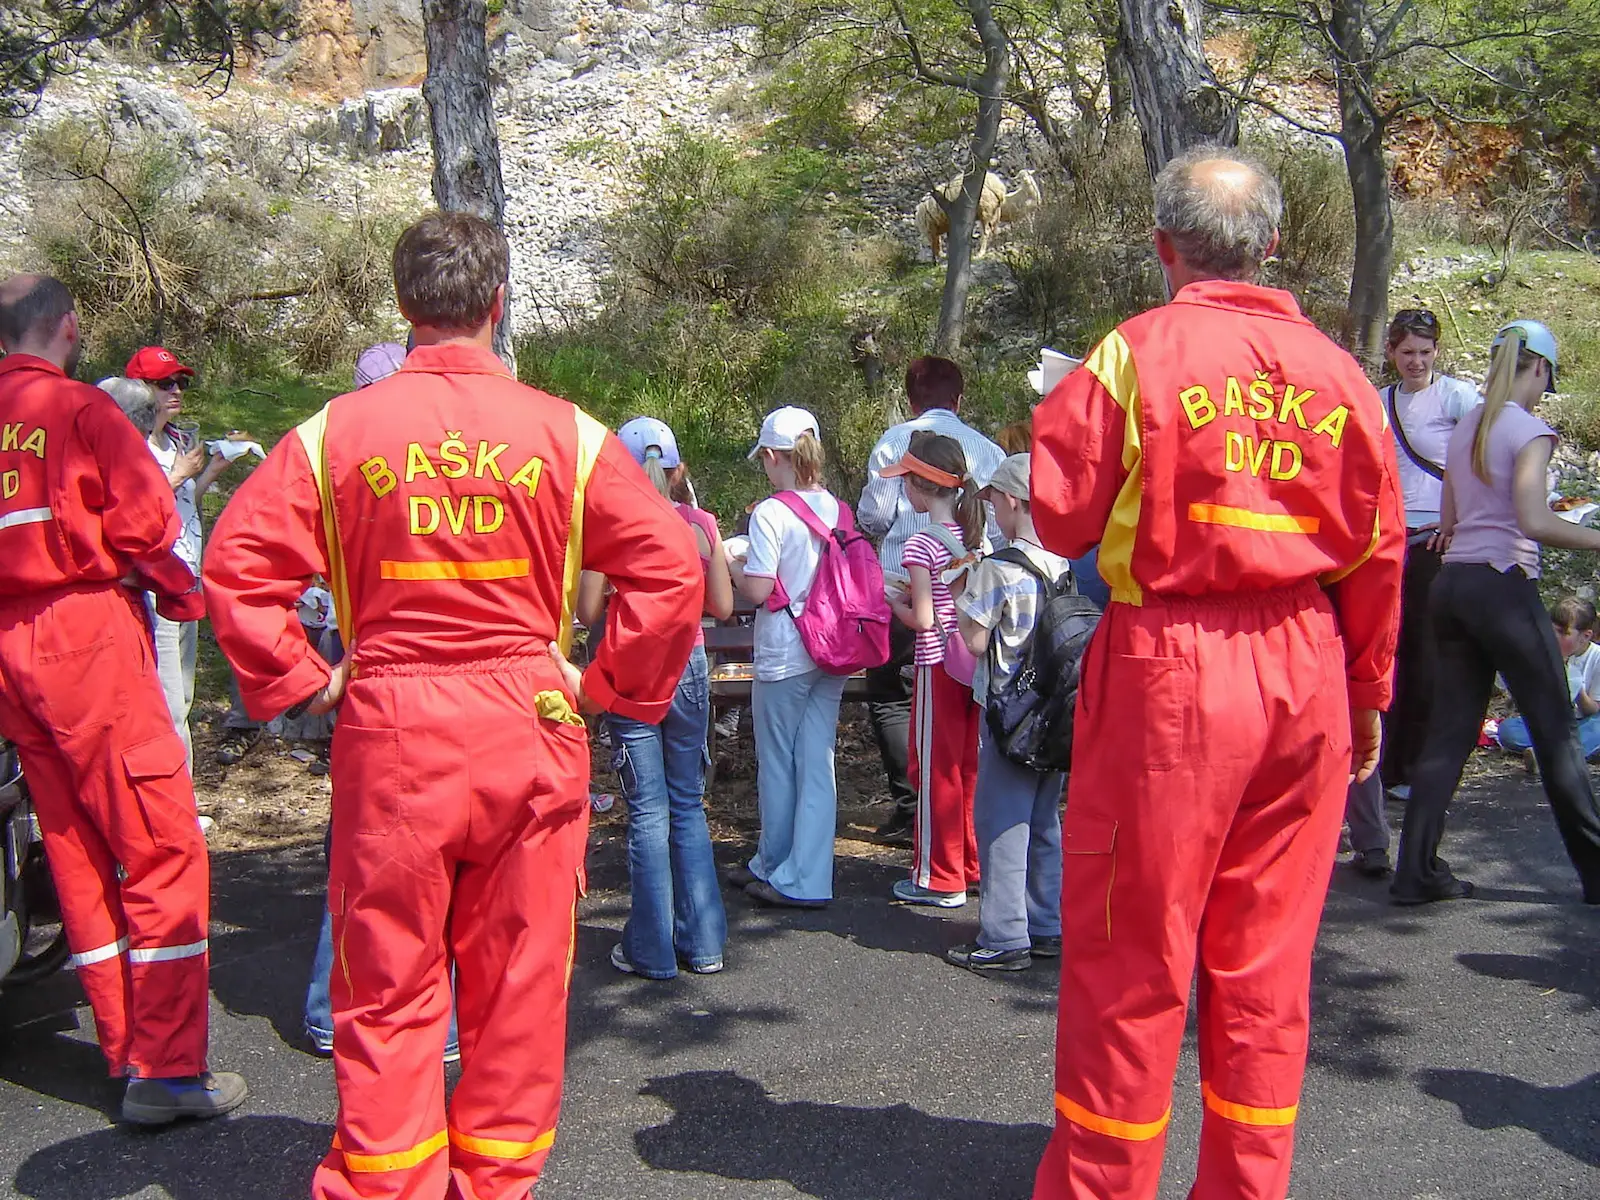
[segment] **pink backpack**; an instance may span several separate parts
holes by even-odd
[[[791,510],[822,543],[818,568],[801,615],[793,618],[805,649],[820,669],[831,675],[850,675],[860,670],[882,666],[889,658],[889,612],[881,566],[871,543],[856,530],[852,509],[840,500],[837,524],[830,530],[799,494],[784,490],[773,497]],[[768,603],[768,609],[789,611],[789,599],[780,581]]]

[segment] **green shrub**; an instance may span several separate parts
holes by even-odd
[[[29,173],[54,185],[39,196],[29,227],[30,254],[39,267],[59,277],[73,291],[84,319],[89,359],[115,364],[138,344],[160,339],[185,357],[231,376],[290,363],[302,370],[321,370],[352,354],[364,337],[391,324],[388,255],[400,222],[387,212],[343,214],[309,197],[275,190],[282,176],[242,174],[221,185],[198,178],[189,159],[157,140],[124,134],[108,125],[68,119],[34,129],[25,141],[24,160]]]
[[[1008,241],[1005,253],[1015,278],[1020,307],[1042,341],[1084,348],[1126,317],[1162,302],[1166,296],[1149,234],[1154,217],[1151,187],[1137,128],[1127,121],[1104,136],[1081,126],[1067,145],[1061,166],[1065,177],[1042,180],[1043,202],[1019,232]]]

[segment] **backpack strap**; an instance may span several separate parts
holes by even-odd
[[[927,532],[942,544],[951,555],[952,559],[960,558],[969,553],[967,547],[941,522],[930,522]]]
[[[843,501],[838,501],[838,517],[832,529],[826,525],[806,501],[796,491],[786,490],[775,493],[772,497],[790,509],[814,535],[825,541],[831,540],[835,530],[850,532],[855,530],[853,513]]]
[[[1383,394],[1391,425],[1395,432],[1398,441],[1406,456],[1422,471],[1436,480],[1443,480],[1444,470],[1436,464],[1420,455],[1411,444],[1398,415],[1396,400],[1397,384],[1391,384]]]

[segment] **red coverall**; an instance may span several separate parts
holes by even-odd
[[[208,1033],[208,859],[181,742],[162,697],[141,595],[119,584],[131,572],[158,595],[161,612],[173,619],[198,619],[204,612],[193,574],[171,551],[179,531],[172,489],[138,432],[104,391],[66,378],[60,367],[31,355],[11,354],[0,360],[0,733],[17,745],[32,792],[76,970],[94,1014],[99,1042],[112,1076],[182,1077],[205,1071]]]
[[[1033,422],[1032,517],[1046,547],[1073,558],[1095,546],[1113,597],[1083,667],[1064,832],[1063,964],[1058,1025],[1056,1127],[1037,1174],[1035,1197],[1134,1200],[1157,1195],[1174,1072],[1197,953],[1200,1063],[1204,1116],[1194,1200],[1264,1200],[1286,1196],[1307,1041],[1310,959],[1338,840],[1350,765],[1349,708],[1382,709],[1388,704],[1405,535],[1392,447],[1378,397],[1354,361],[1313,327],[1286,291],[1208,280],[1184,287],[1172,303],[1125,322],[1040,407]]]
[[[489,350],[459,342],[417,347],[397,374],[334,401],[280,442],[232,500],[210,539],[203,572],[219,641],[235,667],[247,709],[265,719],[315,693],[329,670],[303,637],[295,603],[313,572],[328,577],[355,664],[334,735],[329,904],[334,924],[334,1059],[341,1104],[335,1141],[313,1180],[313,1196],[332,1199],[404,1197],[525,1198],[553,1144],[561,1087],[569,984],[588,821],[589,747],[547,645],[568,640],[580,568],[604,572],[618,592],[584,688],[604,708],[650,723],[664,717],[697,633],[704,584],[691,532],[612,435],[572,405],[516,383]],[[447,1118],[441,1061],[451,1000],[447,964],[454,961],[462,1073]]]

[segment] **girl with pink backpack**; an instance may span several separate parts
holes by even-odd
[[[751,511],[747,555],[731,563],[734,583],[756,606],[752,711],[758,765],[759,845],[748,865],[730,870],[728,880],[761,904],[818,909],[831,901],[837,795],[833,753],[845,676],[824,670],[808,651],[799,626],[823,559],[824,545],[802,513],[832,530],[850,510],[822,485],[824,458],[816,419],[806,410],[787,406],[768,414],[750,458],[759,461],[776,493]]]

